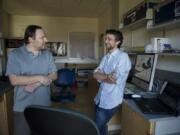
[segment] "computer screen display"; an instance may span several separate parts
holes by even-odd
[[[131,62],[131,69],[128,76],[127,82],[131,82],[132,80],[132,78],[134,74],[134,69],[135,65],[136,57],[137,54],[133,53],[132,54],[128,54]]]
[[[157,59],[157,54],[137,54],[134,70],[134,74],[132,80],[133,83],[141,88],[145,89],[143,90],[151,91],[152,89],[153,82],[155,71]]]

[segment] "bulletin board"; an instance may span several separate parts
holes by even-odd
[[[70,32],[69,35],[69,57],[76,58],[93,58],[94,60],[95,56],[95,34],[92,32]]]

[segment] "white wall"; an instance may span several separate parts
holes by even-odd
[[[105,48],[103,47],[105,47],[102,41],[100,44],[100,36],[105,33],[105,30],[111,28],[112,24],[112,8],[110,5],[109,8],[107,8],[106,12],[103,13],[102,16],[99,17],[99,45],[98,43],[99,49],[98,53],[99,55],[99,59],[101,59],[104,54],[104,52]]]
[[[135,47],[144,46],[150,43],[150,39],[153,37],[162,37],[162,32],[160,31],[147,31],[146,27],[142,27],[137,29],[133,31],[132,32],[132,47]]]
[[[172,56],[166,55],[168,56],[159,56],[158,58],[157,69],[168,70],[169,71],[176,72],[180,73],[180,55],[178,56]]]
[[[106,10],[99,18],[99,40],[101,36],[101,35],[105,33],[106,30],[111,28],[118,29],[119,23],[119,0],[112,0],[111,6],[110,4],[109,7],[108,6]],[[105,53],[106,53],[105,47],[106,46],[102,45],[102,41],[101,44],[99,41],[99,58],[100,60]]]
[[[2,14],[2,19],[3,17],[2,22],[2,27],[3,25],[2,29],[2,33],[3,37],[8,37],[9,33],[9,20],[10,16],[7,12],[3,11]]]
[[[163,56],[159,57],[159,62],[157,66],[157,68],[166,70],[180,73],[180,55],[178,56]],[[175,49],[179,49],[180,51],[180,27],[176,28],[178,27],[171,29],[170,30],[166,30],[164,34],[165,34],[165,37],[169,38],[172,46]]]
[[[9,36],[12,37],[23,37],[24,32],[27,25],[31,24],[35,24],[39,25],[43,27],[47,35],[48,40],[51,41],[61,41],[69,43],[68,42],[68,36],[69,32],[91,32],[95,33],[95,58],[98,59],[98,19],[96,18],[79,18],[63,17],[59,17],[39,16],[11,16],[10,21],[10,32]]]

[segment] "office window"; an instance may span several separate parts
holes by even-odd
[[[92,32],[70,32],[69,35],[69,56],[72,58],[90,58],[95,59],[95,46],[94,48],[95,34]]]

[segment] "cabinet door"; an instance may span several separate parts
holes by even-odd
[[[12,117],[13,115],[12,110],[13,98],[13,94],[12,90],[11,90],[7,92],[1,97],[3,99],[0,102],[0,135],[12,135],[12,130],[13,132],[12,128],[13,126]]]
[[[122,135],[152,135],[154,130],[154,124],[149,122],[150,121],[146,120],[142,117],[136,112],[131,109],[128,105],[127,103],[123,103],[122,108]]]
[[[5,96],[6,100],[5,99],[6,103],[6,110],[7,114],[6,112],[7,117],[8,127],[9,135],[12,135],[13,133],[13,90],[8,90],[10,91],[6,92]]]
[[[1,97],[0,106],[0,135],[8,135],[8,133],[9,135],[8,130],[7,115],[6,114],[5,99],[5,97],[3,96]]]

